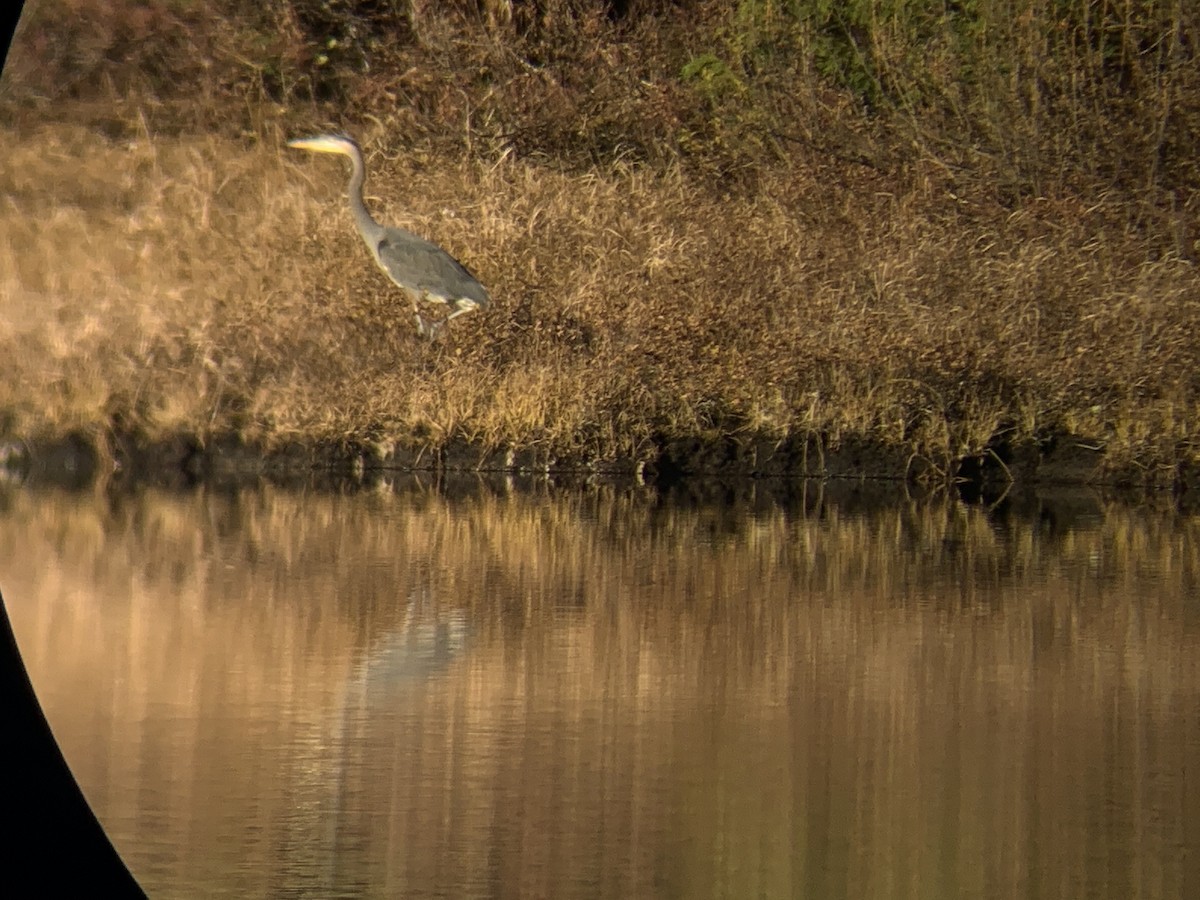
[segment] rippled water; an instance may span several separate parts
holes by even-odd
[[[0,582],[28,668],[67,758],[115,844],[151,896],[394,897],[1200,897],[1200,520],[1165,505],[1135,507],[1087,494],[1027,498],[989,510],[942,498],[833,496],[812,485],[781,496],[753,486],[698,501],[615,487],[522,491],[462,482],[446,489],[410,480],[349,493],[275,489],[64,493],[11,489],[0,495]]]

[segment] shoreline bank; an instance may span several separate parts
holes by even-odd
[[[1103,448],[1077,436],[1055,435],[1036,442],[991,445],[981,454],[938,464],[904,447],[856,436],[833,442],[816,434],[777,441],[765,439],[665,440],[651,448],[641,459],[602,459],[555,454],[536,448],[489,447],[456,440],[442,445],[408,445],[379,441],[294,441],[267,446],[246,442],[231,434],[202,443],[191,436],[149,441],[130,435],[106,434],[100,439],[78,432],[52,438],[31,440],[9,439],[0,442],[0,470],[9,480],[83,487],[103,479],[165,483],[229,483],[264,479],[289,481],[319,475],[358,482],[375,473],[518,476],[586,481],[593,478],[617,478],[664,488],[692,480],[753,479],[878,481],[918,486],[957,485],[972,493],[999,493],[1010,487],[1073,486],[1183,493],[1196,489],[1200,473],[1185,469],[1106,468]]]

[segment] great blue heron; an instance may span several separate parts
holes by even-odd
[[[325,134],[318,136],[287,141],[289,147],[317,152],[341,154],[349,157],[353,167],[348,186],[349,205],[356,227],[378,265],[412,300],[419,332],[433,338],[445,323],[462,314],[488,305],[490,299],[485,289],[467,268],[438,246],[406,230],[384,226],[376,222],[365,207],[362,190],[365,178],[365,166],[361,149],[350,136],[342,134]],[[440,323],[428,320],[421,313],[419,303],[422,299],[444,304],[450,311],[446,319]]]

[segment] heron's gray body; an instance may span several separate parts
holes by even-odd
[[[467,268],[435,244],[403,229],[386,227],[381,236],[367,241],[368,246],[380,267],[401,287],[426,299],[445,304],[454,310],[464,312],[476,307],[486,307],[490,299],[484,289]]]
[[[289,141],[288,146],[319,152],[338,153],[349,157],[353,167],[348,187],[349,203],[356,227],[378,265],[412,299],[420,333],[434,337],[445,323],[459,315],[489,305],[490,299],[485,289],[464,265],[434,243],[403,229],[384,226],[376,222],[365,207],[362,190],[365,179],[365,164],[357,142],[345,135],[321,135],[316,137]],[[418,303],[424,299],[445,305],[451,311],[443,323],[430,322],[421,314]]]

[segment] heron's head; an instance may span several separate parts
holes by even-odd
[[[352,157],[360,153],[357,143],[350,137],[344,134],[326,134],[313,137],[296,139],[287,142],[288,147],[316,152],[340,154]]]

